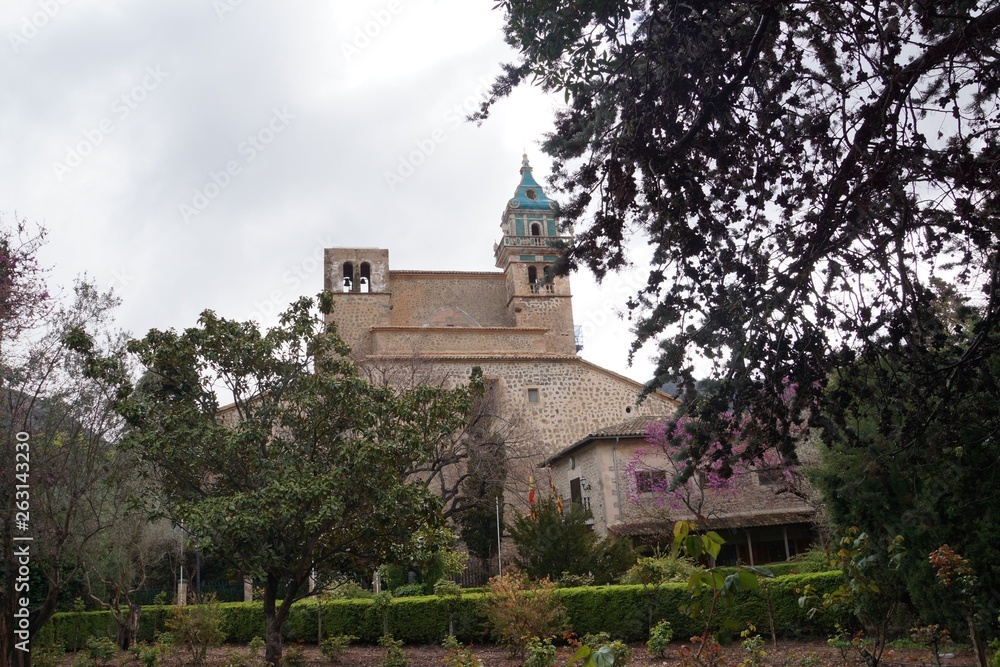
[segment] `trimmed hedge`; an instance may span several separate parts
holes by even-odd
[[[617,639],[632,642],[645,640],[648,633],[649,604],[653,610],[653,622],[668,619],[678,640],[700,632],[700,622],[681,613],[678,609],[691,600],[683,583],[669,583],[653,590],[637,585],[556,589],[567,609],[571,627],[579,634],[607,632]],[[828,613],[818,613],[812,619],[798,605],[799,590],[809,583],[820,593],[834,590],[841,581],[839,571],[778,577],[762,581],[762,593],[742,593],[718,610],[717,619],[732,618],[742,623],[753,622],[762,633],[769,630],[768,603],[773,609],[777,634],[786,637],[832,634],[835,619]],[[447,633],[450,613],[455,613],[455,631],[461,641],[478,643],[487,639],[487,630],[478,608],[484,594],[468,593],[458,602],[446,597],[424,596],[393,599],[389,609],[389,628],[395,638],[411,644],[438,644]],[[304,600],[294,605],[283,626],[283,636],[289,641],[317,643],[317,614],[322,613],[323,637],[351,633],[365,643],[376,643],[382,632],[382,620],[369,599],[345,599],[328,601]],[[39,635],[39,642],[56,639],[70,650],[76,633],[78,646],[83,646],[88,635],[114,637],[114,625],[108,612],[57,613]],[[226,642],[246,644],[255,636],[265,635],[261,602],[246,603],[220,603]],[[154,628],[163,631],[169,607],[145,606],[140,617],[139,638],[148,642],[154,640]]]

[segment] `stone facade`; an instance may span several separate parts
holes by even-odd
[[[679,403],[671,397],[657,391],[640,401],[641,384],[579,358],[574,337],[572,299],[569,278],[552,276],[559,245],[569,239],[559,234],[557,205],[545,196],[524,160],[520,184],[501,217],[501,238],[493,249],[497,272],[390,270],[388,249],[332,248],[325,251],[325,287],[334,293],[334,310],[329,316],[361,365],[377,381],[398,385],[429,382],[453,385],[467,381],[474,367],[480,368],[502,404],[505,417],[525,427],[513,444],[515,467],[508,475],[507,502],[525,502],[529,477],[539,477],[538,465],[548,465],[556,491],[565,499],[586,504],[593,512],[595,532],[648,537],[669,534],[673,520],[693,517],[658,505],[653,494],[637,494],[625,463],[647,444],[644,431],[650,422],[674,414]],[[790,494],[779,494],[773,483],[751,474],[741,481],[738,493],[711,496],[704,512],[727,539],[725,562],[759,563],[782,559],[808,546],[814,508]]]
[[[778,470],[747,471],[733,477],[729,489],[698,488],[695,481],[689,482],[693,505],[698,504],[698,516],[683,502],[672,502],[662,488],[645,490],[639,474],[661,474],[665,482],[674,468],[663,454],[646,440],[646,430],[655,418],[639,416],[594,431],[545,461],[551,471],[554,485],[561,497],[591,508],[594,531],[603,535],[612,534],[660,541],[670,534],[674,520],[690,520],[721,533],[729,545],[719,559],[725,564],[757,564],[783,560],[806,549],[814,537],[811,525],[817,510],[808,498],[811,492],[805,483]]]
[[[420,366],[425,377],[462,379],[476,367],[501,387],[509,413],[521,415],[528,428],[534,464],[594,430],[636,415],[672,415],[677,401],[658,391],[639,403],[641,384],[577,357],[569,278],[552,276],[558,245],[568,239],[558,231],[558,207],[544,195],[525,159],[519,186],[501,218],[501,239],[493,248],[498,272],[422,271],[390,269],[388,249],[332,248],[325,251],[325,288],[334,293],[334,309],[330,318],[363,367]]]

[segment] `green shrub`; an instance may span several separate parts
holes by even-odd
[[[560,588],[566,588],[592,586],[595,582],[594,576],[588,573],[580,575],[576,575],[564,572],[555,583]]]
[[[575,502],[561,510],[555,496],[542,497],[536,504],[534,515],[517,515],[509,529],[517,550],[516,564],[534,579],[547,578],[557,580],[567,575],[592,575],[597,584],[605,584],[617,580],[635,561],[635,554],[627,540],[602,539],[592,531],[590,510]]]
[[[155,644],[151,645],[141,641],[134,644],[129,648],[129,652],[138,663],[144,667],[155,667],[159,663],[162,646]]]
[[[344,634],[332,636],[320,643],[320,652],[331,662],[339,662],[340,658],[345,652],[350,643],[358,639],[356,636]]]
[[[222,628],[222,615],[219,604],[213,600],[202,604],[173,607],[166,622],[166,626],[173,636],[175,642],[187,649],[193,665],[199,665],[203,663],[209,647],[221,643],[225,637]]]
[[[395,588],[392,592],[393,597],[397,598],[404,597],[422,596],[426,594],[424,585],[420,583],[411,583]]]
[[[648,654],[663,657],[669,644],[673,638],[673,630],[669,621],[662,620],[650,630],[649,638],[646,644]]]
[[[442,646],[449,651],[442,660],[446,667],[482,667],[482,663],[475,656],[471,649],[467,648],[453,636],[450,635],[444,639]]]
[[[227,657],[223,667],[267,667],[267,664],[262,655],[262,650],[266,644],[260,636],[255,636],[249,643],[246,651],[235,651]]]
[[[304,651],[300,645],[296,644],[284,647],[280,663],[281,667],[306,667],[306,660]]]
[[[550,639],[541,640],[535,636],[527,642],[525,647],[527,658],[523,667],[554,667],[557,652]]]
[[[62,646],[58,645],[42,645],[31,648],[31,659],[33,667],[57,667],[61,662],[65,652]]]
[[[95,664],[105,667],[109,664],[116,654],[118,650],[117,644],[107,637],[92,637],[87,640],[86,645],[88,649],[88,655],[91,661]]]
[[[621,584],[634,585],[655,586],[669,582],[686,582],[690,576],[696,569],[696,565],[689,559],[681,557],[644,557],[638,559],[625,573],[620,579]]]
[[[383,635],[379,641],[379,645],[387,649],[387,653],[381,663],[381,667],[409,667],[409,662],[402,649],[403,642],[400,640],[394,640],[391,635]]]
[[[630,539],[620,539],[606,538],[597,543],[595,552],[592,572],[597,585],[615,584],[637,561],[638,555],[633,548]]]
[[[373,596],[372,592],[353,581],[348,580],[346,581],[338,582],[324,590],[320,597],[323,599],[369,599]]]
[[[605,631],[626,642],[645,642],[649,637],[650,620],[647,604],[654,620],[669,620],[675,637],[691,637],[703,629],[677,610],[691,600],[684,584],[670,583],[651,589],[631,585],[559,589],[553,594],[565,609],[569,625],[580,634]],[[797,602],[807,584],[819,592],[835,590],[842,579],[837,571],[779,577],[761,581],[762,594],[752,593],[740,594],[734,597],[726,615],[753,623],[759,628],[769,628],[768,598],[773,608],[778,636],[794,639],[806,636],[830,636],[839,617],[826,609],[809,618]],[[459,641],[481,643],[489,631],[482,593],[464,588],[461,598],[429,596],[393,599],[387,613],[391,635],[411,644],[438,644],[449,632],[449,620],[453,620],[453,631]],[[371,599],[335,599],[318,602],[309,600],[294,604],[282,630],[285,642],[316,643],[317,616],[321,613],[324,635],[352,634],[362,643],[376,644],[383,631],[381,614],[373,613]],[[36,645],[47,643],[71,649],[77,620],[81,647],[88,637],[113,637],[115,628],[107,612],[84,612],[78,616],[71,612],[56,614],[36,637]],[[226,642],[245,645],[265,631],[261,602],[216,604]],[[138,639],[163,644],[172,633],[154,634],[154,627],[162,629],[173,608],[151,606],[142,608]],[[177,636],[177,646],[184,646],[184,640]]]
[[[433,591],[435,595],[443,597],[448,596],[460,598],[464,591],[459,583],[448,579],[440,579],[434,584]]]
[[[756,633],[756,627],[749,623],[747,629],[743,630],[740,635],[742,640],[740,645],[746,656],[744,660],[739,663],[739,667],[762,667],[766,652],[764,651],[765,641],[763,637]]]
[[[604,645],[609,648],[610,648],[614,656],[614,665],[623,667],[631,663],[633,655],[632,649],[626,644],[619,640],[615,640]]]
[[[789,560],[783,563],[776,563],[762,566],[766,569],[770,570],[777,576],[783,576],[789,574],[801,574],[832,571],[836,569],[831,563],[830,556],[823,549],[815,547],[794,556]]]
[[[482,600],[481,610],[493,634],[500,643],[516,651],[524,649],[530,641],[550,638],[559,634],[568,627],[565,609],[552,583],[547,579],[532,583],[524,573],[514,571],[501,576],[493,577],[489,582],[489,591]]]
[[[989,659],[989,667],[1000,667],[1000,639],[994,639],[988,644],[992,652]]]
[[[585,634],[581,639],[581,645],[589,647],[592,651],[596,651],[602,647],[608,647],[614,657],[614,665],[626,665],[630,663],[632,659],[632,650],[628,645],[619,640],[612,641],[610,633],[604,632]]]

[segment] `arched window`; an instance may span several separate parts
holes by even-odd
[[[554,291],[554,285],[552,271],[552,266],[545,266],[543,269],[543,280],[544,288],[546,292],[551,293]]]
[[[538,291],[538,285],[537,281],[538,277],[537,272],[537,268],[534,266],[528,266],[528,281],[531,291],[536,292]]]
[[[353,264],[350,262],[345,262],[343,266],[343,271],[342,292],[351,292],[354,284],[354,273]]]
[[[360,292],[365,293],[370,292],[370,285],[371,281],[370,272],[370,264],[367,262],[362,262],[360,266]]]
[[[536,222],[532,223],[530,228],[532,236],[541,236],[541,225]]]

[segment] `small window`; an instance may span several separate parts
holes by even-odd
[[[527,270],[529,287],[532,292],[539,292],[538,274],[537,267],[533,266],[528,266]]]
[[[533,189],[527,189],[525,194],[526,194],[527,199],[532,200],[538,199],[537,198],[537,194],[535,190]]]
[[[636,485],[638,493],[651,493],[657,491],[662,491],[666,486],[667,479],[665,470],[644,470],[636,472]]]
[[[527,391],[528,402],[532,404],[538,404],[540,401],[540,396],[539,389],[535,388],[529,388]]]
[[[554,286],[553,281],[554,279],[551,266],[545,266],[543,269],[543,280],[544,288],[547,293],[552,293],[554,290]]]
[[[541,236],[541,225],[538,223],[531,223],[531,236]]]

